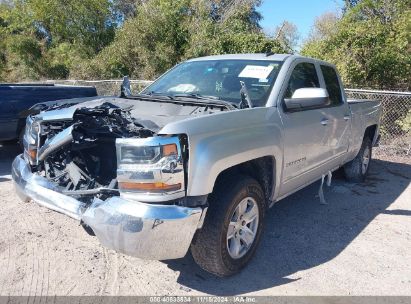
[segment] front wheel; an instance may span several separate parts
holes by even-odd
[[[369,167],[372,155],[372,143],[370,137],[365,137],[363,140],[362,145],[359,152],[355,158],[344,166],[344,172],[346,177],[348,181],[355,182],[363,182],[368,174]]]
[[[217,185],[215,190],[209,197],[209,207],[202,230],[198,231],[191,246],[191,251],[194,259],[198,265],[207,271],[219,276],[227,276],[232,275],[240,271],[250,260],[254,254],[261,235],[266,207],[263,190],[257,181],[247,176],[236,176],[238,177],[226,180]]]

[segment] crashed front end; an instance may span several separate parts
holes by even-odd
[[[196,230],[200,228],[206,212],[205,204],[188,204],[185,190],[188,152],[187,138],[183,135],[160,136],[131,117],[129,111],[107,103],[93,108],[61,109],[57,111],[44,112],[40,115],[28,118],[24,140],[24,153],[15,158],[12,168],[12,176],[19,196],[26,201],[32,200],[46,207],[62,213],[80,221],[85,228],[95,234],[102,244],[117,251],[142,258],[163,260],[183,257],[186,253]]]

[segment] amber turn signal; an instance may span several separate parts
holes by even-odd
[[[163,156],[177,155],[177,153],[178,153],[176,144],[167,144],[162,146]]]
[[[153,183],[144,183],[124,182],[120,182],[118,183],[119,189],[125,190],[140,191],[164,192],[162,191],[175,191],[181,189],[181,183],[175,184],[166,184],[161,182]]]
[[[34,160],[35,158],[36,160],[37,154],[37,150],[33,149],[29,149],[31,150],[28,150],[28,154],[30,157],[30,158]]]

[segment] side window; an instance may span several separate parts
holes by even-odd
[[[297,89],[304,88],[320,87],[318,76],[316,70],[315,65],[311,63],[301,63],[297,64],[292,73],[286,91],[285,98],[291,98],[293,94]]]
[[[338,105],[342,103],[343,103],[341,88],[339,83],[337,74],[334,68],[333,67],[321,65],[321,71],[322,71],[326,87],[327,90],[330,98],[330,102],[332,106]]]

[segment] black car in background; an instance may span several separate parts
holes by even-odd
[[[85,86],[55,85],[57,84],[0,84],[0,141],[13,140],[19,138],[23,129],[24,129],[26,117],[41,110],[41,106],[36,104],[47,102],[66,103],[68,99],[84,97],[93,97],[98,95],[95,87]]]

